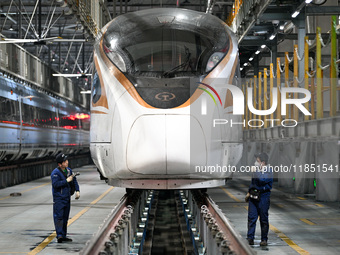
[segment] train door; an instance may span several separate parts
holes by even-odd
[[[20,92],[19,90],[17,100],[12,102],[11,107],[11,111],[13,115],[13,119],[16,119],[19,123],[18,122],[17,135],[17,148],[16,153],[10,158],[13,160],[17,159],[21,155],[23,138],[23,128],[22,109],[22,97]]]
[[[13,105],[14,109],[13,110],[14,114],[18,114],[19,116],[19,128],[17,130],[17,139],[19,142],[19,143],[21,147],[22,139],[22,129],[23,125],[22,112],[22,98],[20,94],[18,97],[17,104],[15,104]]]
[[[56,113],[57,127],[57,134],[56,149],[57,153],[59,151],[59,147],[60,131],[60,125],[59,110],[59,105],[57,104],[55,108]]]
[[[82,124],[80,118],[78,118],[75,120],[79,123],[77,123],[78,127],[77,132],[77,151],[79,152],[81,149],[83,145],[82,142]]]

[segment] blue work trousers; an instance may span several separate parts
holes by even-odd
[[[67,232],[67,225],[69,217],[70,211],[70,199],[59,200],[55,201],[54,200],[53,209],[53,213],[54,221],[57,237],[57,238],[62,237],[66,238]]]
[[[260,193],[260,201],[256,201],[252,199],[249,200],[248,211],[248,229],[247,238],[253,240],[254,240],[255,232],[256,228],[256,224],[258,217],[260,217],[261,235],[261,241],[267,241],[268,239],[269,225],[268,214],[270,203],[270,194],[271,192]]]

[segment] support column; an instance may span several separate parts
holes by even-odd
[[[259,59],[258,55],[255,54],[253,62],[254,72],[254,73],[256,76],[259,72]]]
[[[277,54],[278,56],[277,51],[277,36],[276,36],[274,44],[271,46],[272,54],[272,56],[271,63],[275,64],[273,66],[273,70],[275,74],[276,72],[276,66]]]
[[[42,0],[39,0],[39,11],[38,20],[39,18],[38,25],[38,35],[40,40],[42,37]]]
[[[331,78],[330,99],[331,104],[330,111],[330,116],[333,117],[337,115],[337,71],[338,67],[336,63],[337,59],[338,52],[337,47],[337,37],[336,33],[337,21],[337,16],[332,16],[331,29],[331,63],[330,68],[331,66],[331,74],[330,78]]]
[[[18,38],[21,39],[22,39],[22,0],[19,0],[19,13],[18,28]]]
[[[113,0],[113,8],[112,19],[116,17],[116,0]]]
[[[61,69],[61,44],[59,41],[58,46],[58,51],[59,49],[58,54],[58,58],[59,56],[58,61],[58,68],[59,72],[63,71]],[[59,27],[59,37],[61,37],[61,33],[62,33],[61,31],[61,27]]]
[[[298,77],[299,81],[302,81],[304,77],[304,71],[305,69],[304,64],[305,66],[304,59],[304,39],[306,35],[306,34],[305,13],[304,12],[300,13],[294,21],[295,26],[296,25],[298,32],[297,30],[298,36],[298,44],[297,42],[298,48],[298,56],[302,58],[301,61],[298,62]],[[303,83],[299,83],[298,86],[300,87],[304,87]]]

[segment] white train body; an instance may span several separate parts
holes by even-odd
[[[228,27],[217,18],[209,14],[180,9],[152,9],[121,15],[102,28],[103,35],[96,41],[94,54],[95,70],[92,90],[90,148],[92,157],[102,175],[107,178],[110,185],[130,188],[145,189],[189,189],[221,186],[232,173],[226,167],[236,165],[241,157],[242,149],[242,125],[219,125],[213,128],[213,119],[223,119],[241,122],[241,117],[232,115],[232,98],[230,92],[217,85],[222,81],[232,85],[238,72],[238,51],[236,39]],[[218,106],[203,88],[210,92],[219,104],[217,93],[220,97],[222,106]],[[216,90],[216,94],[206,86],[196,82],[201,82]]]

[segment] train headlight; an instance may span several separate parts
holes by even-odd
[[[220,52],[216,52],[212,54],[209,59],[206,67],[206,72],[210,72],[223,58],[224,57],[224,53]]]

